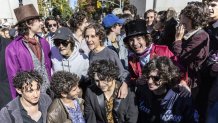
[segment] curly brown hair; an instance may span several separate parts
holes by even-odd
[[[170,87],[174,87],[175,85],[179,84],[180,80],[181,77],[180,72],[178,67],[174,65],[170,58],[163,56],[159,57],[156,57],[152,59],[149,63],[144,66],[142,73],[143,77],[147,78],[152,71],[154,71],[158,70],[158,75],[164,84],[166,84]]]
[[[62,97],[61,94],[68,94],[71,90],[71,89],[77,85],[78,85],[78,83],[80,79],[76,74],[64,71],[59,71],[57,72],[52,75],[51,82],[51,88],[55,94],[56,97],[58,98]]]
[[[99,39],[102,41],[100,43],[102,47],[104,45],[104,41],[106,37],[106,34],[104,29],[102,25],[96,23],[92,23],[90,24],[85,28],[83,33],[84,37],[85,37],[87,29],[89,29],[93,28],[95,30],[96,36],[99,36]]]
[[[90,67],[88,71],[88,75],[93,81],[94,79],[95,74],[97,74],[97,76],[98,76],[100,80],[105,80],[110,79],[115,80],[113,79],[118,79],[119,73],[119,69],[112,61],[104,60],[97,60],[93,62],[90,66]]]
[[[180,16],[183,15],[190,19],[192,22],[192,28],[194,29],[198,29],[196,28],[202,27],[207,25],[209,18],[209,14],[210,16],[208,7],[205,3],[199,2],[191,2],[181,11]]]
[[[28,88],[24,88],[27,87],[28,86],[23,87],[26,83],[26,85],[30,85],[30,87],[32,87],[31,83],[34,81],[38,83],[38,88],[40,88],[41,83],[42,85],[43,80],[39,73],[36,71],[25,71],[17,73],[15,77],[13,79],[13,84],[15,88],[20,89],[21,89],[22,92],[23,90],[24,89],[28,90],[26,89]]]
[[[70,27],[74,33],[76,31],[80,25],[82,25],[83,22],[85,18],[88,20],[87,15],[87,13],[85,11],[81,10],[78,12],[74,13],[71,17],[68,22],[69,22]]]

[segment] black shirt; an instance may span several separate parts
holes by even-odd
[[[23,123],[43,123],[43,118],[42,118],[42,114],[40,118],[37,122],[31,118],[28,114],[27,111],[24,109],[23,105],[21,104],[20,98],[19,98],[19,106],[20,106],[21,117],[23,118]],[[39,111],[41,111],[40,108],[39,108]],[[40,106],[39,107],[40,107]]]

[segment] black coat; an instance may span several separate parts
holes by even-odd
[[[102,91],[94,84],[87,88],[85,99],[84,112],[87,123],[107,123],[106,113],[104,95]],[[127,97],[124,99],[115,99],[114,101],[113,114],[115,123],[136,123],[137,121],[138,115],[138,111],[135,100],[135,94],[129,89]]]
[[[8,44],[11,42],[10,39],[6,39],[0,36],[0,109],[5,106],[8,102],[12,100],[12,96],[11,96],[9,84],[8,79],[6,67],[5,62],[5,50]]]
[[[198,120],[198,116],[194,109],[194,106],[192,105],[192,101],[191,97],[180,97],[180,95],[172,90],[171,89],[167,91],[167,93],[161,96],[157,96],[152,93],[148,88],[146,84],[142,85],[138,88],[136,93],[137,97],[139,112],[138,123],[194,123]]]

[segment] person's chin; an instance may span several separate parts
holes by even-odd
[[[64,56],[66,55],[65,51],[61,51],[60,53],[63,57]]]
[[[108,89],[106,88],[102,88],[100,89],[104,92],[108,91]]]

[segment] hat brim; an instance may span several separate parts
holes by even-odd
[[[120,19],[115,23],[122,24],[122,26],[125,22],[125,19]]]
[[[141,35],[145,35],[149,33],[146,32],[135,32],[137,33],[133,33],[127,36],[122,40],[126,43],[127,43],[128,39],[133,36]]]
[[[55,36],[54,35],[53,40],[69,40],[65,37],[61,36]]]
[[[39,18],[37,17],[41,18],[43,16],[39,15],[37,16],[31,16],[23,19],[17,22],[14,26],[20,25],[18,24],[25,22],[23,21],[29,20],[35,18]]]

